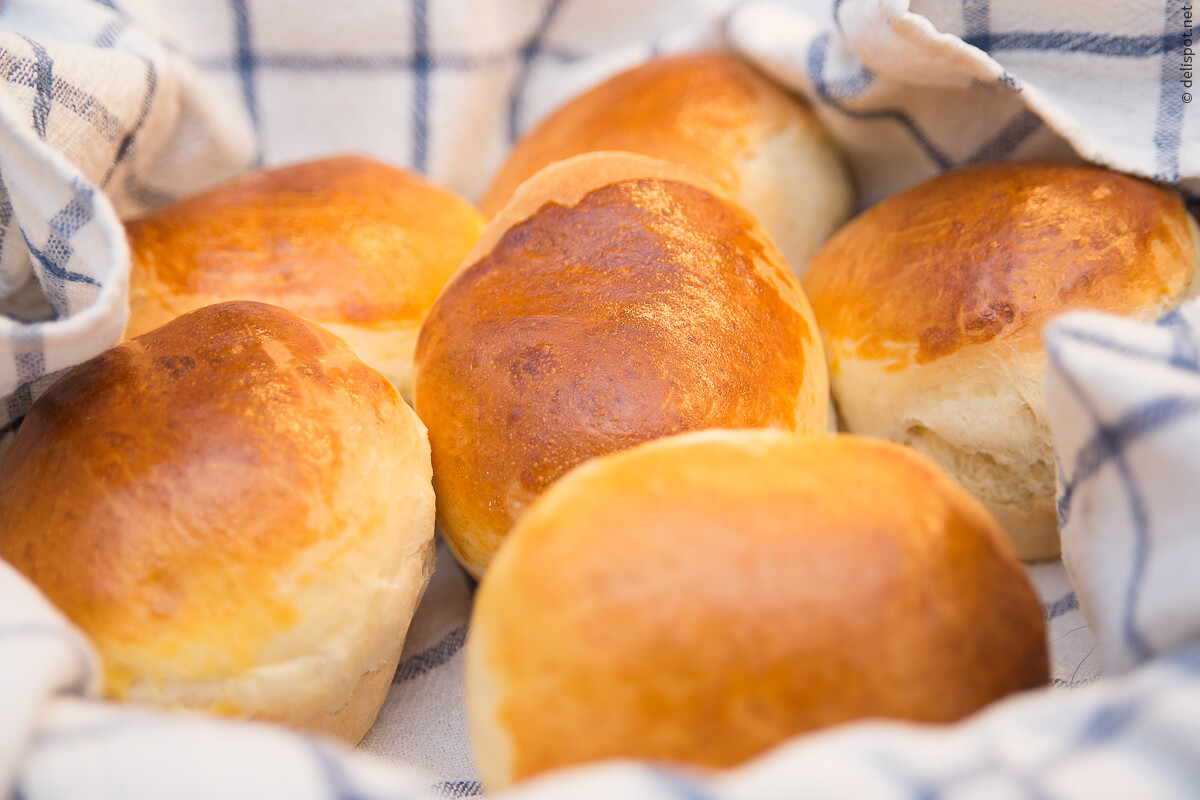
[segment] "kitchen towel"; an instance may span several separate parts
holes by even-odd
[[[3,0],[0,14],[0,454],[34,397],[60,371],[114,344],[124,327],[129,260],[119,219],[193,192],[249,167],[353,150],[416,169],[470,198],[478,197],[511,142],[562,101],[608,75],[656,55],[702,47],[729,47],[809,99],[849,156],[866,203],[957,163],[1072,153],[1192,191],[1200,174],[1200,126],[1191,99],[1193,9],[1184,1],[810,0],[616,0],[604,4],[572,0],[352,0],[334,5],[281,0]],[[1198,478],[1200,443],[1191,444],[1196,311],[1187,308],[1154,327],[1088,316],[1064,319],[1052,332],[1048,402],[1063,471],[1064,564],[1033,568],[1049,617],[1056,687],[1005,703],[961,725],[937,730],[873,724],[805,737],[717,780],[637,765],[598,767],[515,792],[514,796],[685,797],[980,795],[1129,796],[1133,785],[1180,797],[1196,784],[1199,685],[1194,591],[1185,576],[1198,567],[1185,489]],[[415,621],[380,721],[355,753],[273,729],[117,707],[95,700],[95,659],[85,641],[12,570],[0,566],[0,797],[464,796],[480,793],[467,748],[461,690],[462,647],[468,628],[472,584],[442,548],[438,572]]]

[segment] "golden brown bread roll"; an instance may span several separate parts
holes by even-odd
[[[0,470],[0,555],[28,577],[91,638],[102,657],[105,693],[119,699],[268,720],[357,743],[372,723],[391,683],[411,616],[432,571],[434,506],[429,451],[423,426],[387,380],[360,361],[336,336],[281,309],[259,303],[228,303],[203,308],[100,355],[59,379],[31,408]]]
[[[931,457],[988,506],[1012,539],[1022,559],[1054,557],[1059,552],[1055,507],[1055,463],[1043,405],[1043,326],[1056,314],[1077,309],[1103,310],[1149,321],[1193,294],[1200,232],[1176,193],[1105,169],[1064,163],[1040,162],[985,165],[948,172],[885,200],[842,227],[814,259],[804,281],[827,346],[835,402],[845,429],[907,443]]]
[[[468,713],[476,764],[489,791],[557,767],[608,758],[631,757],[720,767],[734,765],[800,732],[852,720],[877,717],[953,722],[1012,692],[1048,682],[1048,667],[1042,605],[1003,533],[983,507],[933,464],[909,449],[878,439],[745,430],[696,432],[660,440],[579,466],[550,488],[519,521],[478,589],[466,656]]]
[[[450,547],[473,575],[481,575],[516,516],[549,484],[581,461],[661,436],[697,428],[771,426],[808,432],[828,428],[828,384],[820,340],[799,284],[759,225],[713,184],[677,165],[625,153],[594,153],[556,163],[528,181],[485,230],[478,243],[434,305],[417,339],[414,374],[415,406],[429,430],[440,522]]]
[[[248,174],[203,194],[162,208],[127,223],[132,259],[128,337],[138,336],[185,312],[219,301],[245,299],[273,303],[318,323],[345,340],[360,357],[394,383],[406,398],[411,398],[411,358],[417,330],[432,301],[474,243],[485,222],[481,214],[463,199],[415,174],[363,157],[342,155]]]
[[[755,216],[771,236],[792,268],[800,275],[815,249],[853,212],[856,193],[848,170],[834,143],[805,103],[729,53],[709,52],[659,58],[615,76],[570,101],[531,130],[515,145],[480,204],[486,213],[493,214],[505,204],[519,184],[549,163],[591,151],[624,150],[687,165],[719,184]]]

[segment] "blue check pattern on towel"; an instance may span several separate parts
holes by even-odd
[[[610,74],[659,54],[714,45],[733,49],[809,99],[847,152],[868,202],[953,165],[996,159],[1077,154],[1200,194],[1200,115],[1184,94],[1194,10],[1180,0],[909,0],[615,0],[352,0],[334,5],[262,0],[4,0],[0,7],[0,452],[31,402],[55,375],[119,340],[126,317],[128,258],[120,218],[208,186],[243,169],[352,149],[416,169],[468,197],[478,197],[513,140],[559,103]],[[512,792],[515,798],[1032,797],[1194,797],[1200,780],[1200,537],[1192,488],[1200,481],[1200,312],[1189,306],[1154,325],[1084,314],[1060,319],[1048,333],[1047,400],[1060,466],[1064,561],[1030,570],[1046,603],[1054,686],[996,706],[961,725],[932,729],[900,724],[863,724],[798,739],[718,779],[635,764],[604,765],[558,776]],[[0,562],[0,798],[149,797],[430,798],[480,794],[467,742],[461,671],[473,585],[444,549],[379,720],[356,753],[268,727],[165,715],[95,702],[98,664],[89,646],[22,578]]]
[[[1199,43],[1191,38],[1200,17],[1184,0],[1038,3],[1031,0],[843,0],[836,3],[836,28],[808,23],[802,12],[778,3],[749,3],[730,20],[730,37],[770,73],[807,95],[852,159],[868,202],[945,169],[961,164],[1077,153],[1092,161],[1168,183],[1183,183],[1194,202],[1200,194],[1200,113],[1193,108],[1192,89],[1182,82]]]

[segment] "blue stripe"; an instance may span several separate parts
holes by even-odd
[[[1045,607],[1045,618],[1050,621],[1069,612],[1080,609],[1077,596],[1074,591],[1070,591],[1052,602]]]
[[[100,284],[88,276],[69,270],[62,266],[70,258],[70,248],[66,246],[51,233],[49,247],[44,251],[36,248],[21,228],[21,233],[32,256],[49,275],[68,283],[76,283],[100,288]],[[61,318],[70,315],[69,300],[63,285],[48,281],[43,281],[43,289],[57,317]],[[62,258],[65,252],[66,258]]]
[[[1178,307],[1157,319],[1155,325],[1169,330],[1173,333],[1172,352],[1169,361],[1171,366],[1193,372],[1200,372],[1200,346],[1198,346],[1196,333],[1189,321],[1180,311]]]
[[[1065,476],[1061,468],[1057,471],[1060,476],[1060,486],[1056,504],[1057,527],[1060,537],[1071,512],[1074,492],[1076,487],[1076,482],[1073,477]]]
[[[967,159],[967,163],[982,163],[1006,159],[1023,143],[1044,126],[1042,120],[1033,112],[1024,106],[993,138],[986,142]]]
[[[1163,397],[1150,402],[1139,408],[1125,415],[1113,426],[1107,429],[1106,436],[1111,437],[1113,447],[1119,453],[1141,438],[1162,428],[1186,418],[1200,413],[1200,398]],[[1087,450],[1086,446],[1081,452],[1081,461]]]
[[[94,190],[86,184],[76,181],[72,187],[75,193],[71,201],[51,218],[49,222],[50,228],[64,238],[69,239],[94,218]]]
[[[1163,398],[1148,404],[1123,417],[1114,427],[1100,426],[1094,436],[1079,451],[1075,473],[1065,485],[1060,502],[1060,513],[1064,521],[1069,509],[1070,498],[1076,485],[1091,478],[1110,461],[1119,458],[1124,449],[1141,437],[1186,417],[1200,412],[1200,399]]]
[[[1050,685],[1056,688],[1076,688],[1089,685],[1096,681],[1096,677],[1091,677],[1079,680],[1055,678],[1051,680]]]
[[[827,59],[830,36],[827,32],[813,42],[813,47],[820,50],[816,55],[810,47],[808,64],[811,76],[817,89],[828,102],[843,101],[854,99],[867,90],[875,80],[876,74],[865,65],[861,65],[859,70],[855,74],[839,76],[830,80],[824,77],[824,69]]]
[[[1152,404],[1128,415],[1113,428],[1102,424],[1097,410],[1073,375],[1064,369],[1061,353],[1056,345],[1048,341],[1046,348],[1049,360],[1069,390],[1088,413],[1096,433],[1091,441],[1081,449],[1075,473],[1071,476],[1059,502],[1060,520],[1065,521],[1074,487],[1098,470],[1102,464],[1112,461],[1125,488],[1133,524],[1134,548],[1130,581],[1126,587],[1122,624],[1124,639],[1138,660],[1144,660],[1152,656],[1152,649],[1136,627],[1135,614],[1137,597],[1148,559],[1149,544],[1148,523],[1143,499],[1135,484],[1121,448],[1128,442],[1149,431],[1180,417],[1186,406],[1187,413],[1193,413],[1200,401],[1192,400],[1174,407],[1161,403]],[[1153,413],[1153,406],[1164,406]]]
[[[1122,734],[1134,720],[1141,707],[1130,700],[1103,707],[1092,716],[1080,734],[1079,745],[1086,746],[1093,746],[1111,742]]]
[[[1166,48],[1160,63],[1160,83],[1158,103],[1153,140],[1155,148],[1155,178],[1163,182],[1172,183],[1179,180],[1179,158],[1183,120],[1182,86],[1179,82],[1183,60],[1183,39],[1181,35],[1184,31],[1183,0],[1168,0],[1164,24],[1164,41],[1170,37],[1174,39],[1173,45]]]
[[[22,35],[23,39],[31,46],[35,57],[34,71],[35,75],[34,80],[35,96],[32,112],[32,123],[35,131],[40,138],[45,140],[47,136],[47,122],[52,96],[54,80],[53,75],[53,60],[43,46],[37,41],[30,37]]]
[[[231,0],[235,26],[236,50],[236,63],[241,85],[243,101],[255,131],[257,151],[255,161],[255,165],[261,165],[263,156],[261,125],[254,72],[254,64],[249,15],[247,7],[248,0]]]
[[[820,91],[827,101],[836,101],[841,102],[857,98],[870,88],[877,75],[865,65],[861,65],[858,71],[849,75],[842,75],[830,80],[825,79],[823,75],[814,74],[814,82],[820,80]],[[823,71],[827,56],[827,52],[821,52],[821,70]],[[827,48],[828,36],[820,37],[827,40],[821,43],[823,48]]]
[[[107,49],[112,47],[119,36],[128,27],[128,22],[123,18],[118,17],[108,22],[94,40],[94,46]]]
[[[447,781],[436,784],[430,788],[432,792],[443,797],[454,798],[475,797],[483,794],[482,785],[477,781],[471,781],[462,780],[458,781]]]
[[[127,157],[137,136],[149,115],[158,84],[156,68],[151,60],[143,59],[147,71],[146,78],[146,87],[139,115],[133,126],[123,137],[117,149],[113,162],[100,183],[100,187],[106,187],[118,167]]]
[[[44,353],[40,350],[28,350],[23,352],[18,349],[13,356],[18,380],[22,390],[31,390],[33,382],[45,375],[46,368]],[[14,342],[18,348],[29,343],[36,341],[40,344],[39,340],[27,339]]]
[[[1178,361],[1177,353],[1164,353],[1159,350],[1142,348],[1125,342],[1119,341],[1087,331],[1080,331],[1066,327],[1057,327],[1054,332],[1055,336],[1077,342],[1102,348],[1110,351],[1114,354],[1143,361],[1151,361],[1187,369],[1189,365],[1184,361]]]
[[[976,42],[975,46],[985,51],[989,51],[991,44],[990,0],[963,0],[964,41]]]
[[[9,235],[13,221],[13,208],[11,204],[11,200],[6,189],[0,191],[0,264],[4,259],[4,253],[10,239]],[[3,182],[0,178],[0,187],[3,187]]]
[[[260,53],[251,53],[249,59],[256,71],[266,69],[303,72],[339,71],[382,72],[413,71],[416,67],[416,59],[412,54],[363,56],[352,54]],[[496,53],[479,55],[461,54],[431,54],[427,55],[430,70],[467,71],[495,68],[508,62],[512,56],[508,53]],[[235,58],[221,56],[195,60],[195,64],[201,69],[209,71],[225,71],[238,69],[239,63]],[[557,48],[543,48],[539,57],[565,63],[578,60],[583,57],[581,53]]]
[[[894,121],[903,127],[926,154],[940,169],[947,169],[954,166],[954,161],[929,140],[923,130],[906,113],[893,109],[882,109],[870,111],[859,111],[848,108],[841,103],[833,85],[825,81],[823,76],[830,34],[828,32],[816,38],[810,46],[807,61],[808,71],[813,83],[815,90],[828,105],[846,116],[856,119],[878,119]]]
[[[92,125],[95,130],[111,142],[120,132],[120,122],[96,97],[49,74],[49,88],[43,86],[41,82],[43,77],[38,62],[13,56],[9,51],[0,48],[0,79],[35,90],[34,124],[45,124],[49,111],[48,105],[41,113],[37,107],[39,98],[44,96],[53,99],[58,107],[69,110]]]
[[[428,13],[426,0],[412,0],[412,17],[414,44],[414,98],[412,116],[413,151],[410,165],[418,172],[426,173],[428,158],[430,64],[428,22]]]
[[[542,43],[557,12],[562,4],[562,0],[550,0],[537,28],[526,45],[520,52],[520,69],[509,101],[508,116],[508,134],[510,142],[515,142],[520,134],[520,120],[522,103],[533,61],[543,53]]]
[[[985,35],[967,36],[963,41],[987,52],[1014,51],[1023,50],[1084,53],[1118,57],[1144,57],[1161,54],[1171,46],[1163,36],[1119,36],[1093,33],[1062,31],[1024,31],[1003,33],[989,32]]]
[[[10,340],[18,387],[6,400],[6,410],[8,418],[17,418],[23,416],[33,403],[32,388],[34,382],[46,374],[46,366],[42,346],[42,339],[39,326],[35,324],[15,329]]]
[[[463,648],[466,639],[467,631],[466,626],[458,626],[446,634],[439,642],[423,651],[403,660],[398,666],[392,683],[400,683],[415,678],[445,664]]]
[[[31,254],[49,275],[66,282],[88,285],[100,288],[101,284],[89,276],[69,270],[67,266],[74,254],[69,239],[93,218],[93,190],[85,184],[76,183],[74,199],[49,220],[50,231],[44,250],[36,248],[22,227],[21,233]],[[51,281],[43,281],[43,288],[55,312],[61,317],[71,313],[68,297],[63,287]]]
[[[100,287],[99,283],[89,276],[71,271],[62,266],[59,259],[68,260],[70,255],[70,248],[60,241],[56,241],[56,237],[52,234],[46,251],[40,250],[33,246],[23,229],[20,229],[27,246],[31,253],[50,275],[71,282],[75,282]],[[65,253],[66,258],[62,259]]]

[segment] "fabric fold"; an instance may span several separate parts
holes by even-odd
[[[0,7],[0,452],[37,394],[59,372],[95,355],[122,337],[130,260],[120,218],[199,190],[257,162],[270,165],[354,149],[414,169],[471,198],[481,191],[510,144],[561,101],[624,68],[656,55],[717,45],[730,48],[809,100],[852,162],[866,204],[953,166],[991,160],[1078,156],[1178,185],[1200,199],[1200,117],[1183,84],[1191,7],[1180,0],[1053,3],[1035,0],[667,0],[599,5],[576,0],[457,0],[453,3],[350,1],[333,8],[260,0],[211,3],[204,0],[5,0]],[[1065,317],[1049,330],[1048,404],[1059,459],[1062,531],[1071,590],[1057,565],[1034,568],[1055,637],[1084,636],[1083,614],[1101,643],[1106,675],[1093,681],[1090,638],[1055,662],[1057,686],[1002,702],[960,725],[941,728],[871,723],[803,737],[721,777],[628,764],[602,765],[517,788],[507,797],[741,798],[879,796],[1188,796],[1200,782],[1200,684],[1199,627],[1200,503],[1191,496],[1200,476],[1197,306],[1190,305],[1152,325],[1097,315]],[[382,725],[357,754],[266,726],[177,716],[97,701],[97,663],[86,643],[20,575],[0,565],[0,798],[200,796],[385,797],[467,796],[481,791],[470,767],[460,678],[473,586],[445,557],[420,613]]]
[[[45,601],[38,591],[6,563],[0,559],[0,664],[4,665],[3,678],[0,682],[0,707],[3,711],[0,724],[0,798],[12,794],[15,777],[34,745],[33,741],[43,712],[52,699],[61,694],[96,694],[99,684],[98,659],[85,638]]]
[[[1072,315],[1057,320],[1047,332],[1048,372],[1046,384],[1048,415],[1055,439],[1060,473],[1058,504],[1064,561],[1087,619],[1101,641],[1105,673],[1118,675],[1152,658],[1200,641],[1200,585],[1194,580],[1200,561],[1200,497],[1195,488],[1200,466],[1200,304],[1194,299],[1152,325],[1096,313]]]

